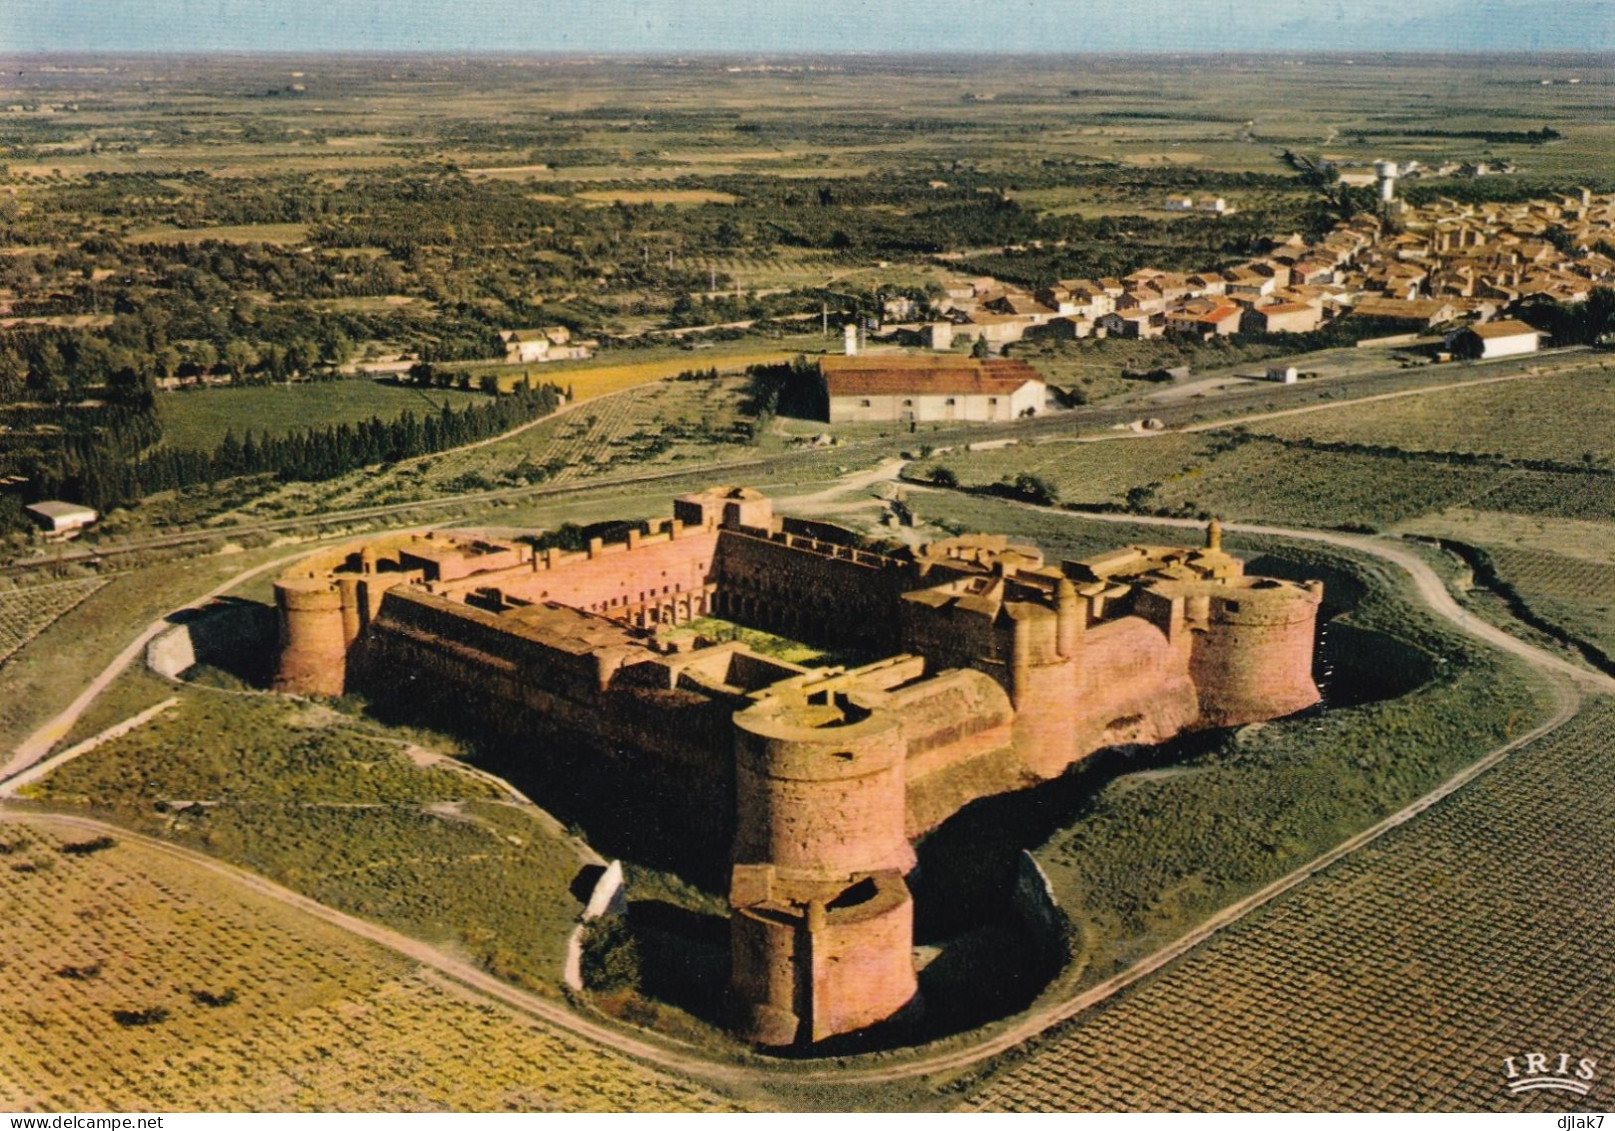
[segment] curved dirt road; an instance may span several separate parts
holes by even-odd
[[[1411,576],[1418,596],[1437,614],[1471,637],[1513,654],[1554,679],[1558,702],[1551,718],[1474,762],[1419,799],[1258,892],[1222,910],[1200,926],[1116,976],[1066,1000],[1025,1015],[964,1048],[912,1055],[888,1064],[803,1069],[758,1058],[754,1064],[726,1063],[586,1018],[568,1008],[505,983],[416,939],[333,909],[240,868],[172,844],[83,817],[26,813],[0,805],[0,819],[41,820],[134,839],[238,882],[259,893],[313,915],[439,971],[469,987],[552,1024],[653,1065],[722,1084],[819,1081],[845,1084],[890,1082],[964,1070],[1011,1049],[1149,976],[1234,922],[1431,807],[1526,744],[1558,727],[1577,712],[1582,691],[1615,693],[1615,680],[1535,647],[1469,615],[1450,595],[1436,573],[1408,549],[1366,536],[1230,522],[1224,530],[1321,543],[1363,552],[1398,566]],[[1199,521],[1033,509],[1072,517],[1131,524],[1199,528]],[[137,654],[148,636],[144,634],[96,681],[101,687]],[[100,690],[94,683],[73,705],[80,713]]]

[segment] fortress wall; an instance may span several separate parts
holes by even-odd
[[[1014,744],[1020,763],[1038,778],[1055,778],[1080,756],[1090,751],[1082,748],[1079,715],[1084,706],[1077,696],[1073,662],[1032,664],[1017,670],[1016,715],[1014,725]]]
[[[946,756],[932,757],[950,746],[976,733],[1008,725],[1013,721],[1015,712],[1002,688],[982,673],[971,670],[953,670],[891,693],[883,707],[901,718],[906,761],[910,774],[918,763],[945,761]]]
[[[447,644],[459,646],[522,671],[536,686],[581,703],[592,703],[601,691],[601,657],[588,651],[572,652],[553,647],[520,631],[524,626],[485,611],[411,588],[388,594],[383,602],[381,614],[375,624],[376,635],[404,629],[416,637],[435,638]]]
[[[437,705],[502,736],[565,742],[568,757],[587,749],[625,762],[609,772],[635,774],[641,787],[677,789],[681,803],[706,809],[708,826],[726,835],[733,814],[732,716],[738,701],[676,690],[631,689],[601,693],[591,677],[570,679],[553,668],[536,672],[508,654],[496,655],[477,646],[490,638],[474,631],[454,637],[419,627],[432,621],[431,616],[397,616],[390,601],[384,617],[353,654],[356,684],[379,698],[392,697],[423,707]]]
[[[508,597],[531,603],[549,601],[611,616],[626,612],[629,606],[655,605],[662,598],[672,599],[681,594],[702,593],[709,582],[717,546],[717,531],[697,531],[671,538],[663,534],[634,539],[632,543],[600,543],[593,551],[538,556],[530,566],[474,575],[438,591],[460,594],[481,587],[495,587]]]
[[[1012,721],[961,736],[957,740],[909,759],[905,768],[905,835],[912,840],[935,828],[972,801],[1024,787],[1027,783],[1014,749],[1014,727]]]
[[[737,1031],[753,1043],[777,1047],[815,1041],[864,1029],[889,1019],[913,1002],[919,988],[912,957],[913,900],[900,875],[891,871],[851,877],[836,885],[805,889],[776,881],[771,869],[737,866],[732,890],[730,1012]]]
[[[797,917],[755,907],[736,906],[731,915],[731,972],[728,990],[731,1024],[742,1038],[759,1045],[782,1047],[797,1043],[802,1034],[802,1019],[810,1008],[809,978],[811,971],[808,936]]]
[[[717,577],[720,614],[789,637],[890,652],[898,649],[897,604],[903,585],[904,567],[876,555],[841,547],[838,555],[815,550],[802,540],[778,541],[725,530],[720,536]]]
[[[988,676],[976,671],[951,671],[894,693],[885,707],[902,718],[905,741],[905,835],[912,839],[936,825],[972,800],[1013,787],[986,761],[992,754],[1008,754],[1013,740],[1015,713],[1004,690]]]
[[[1200,707],[1207,723],[1230,726],[1288,715],[1316,703],[1321,698],[1312,673],[1316,636],[1316,617],[1322,594],[1321,583],[1309,582],[1306,587],[1283,585],[1231,589],[1212,598],[1206,631],[1195,635],[1190,668],[1199,692]]]
[[[1008,638],[1002,639],[990,615],[951,603],[935,606],[919,600],[899,600],[901,648],[926,657],[932,670],[973,668],[997,672],[996,678],[1007,685]]]
[[[916,860],[904,831],[903,738],[898,719],[888,713],[877,713],[855,724],[820,727],[795,727],[752,710],[735,715],[737,829],[734,848],[737,863],[771,863],[784,875],[828,879],[884,869],[908,872]]]
[[[1131,699],[1141,692],[1148,692],[1186,674],[1188,669],[1188,645],[1184,643],[1174,646],[1158,628],[1142,618],[1128,616],[1092,625],[1080,638],[1075,669],[1075,691],[1084,713],[1102,711],[1107,704]]]

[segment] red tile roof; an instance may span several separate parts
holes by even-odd
[[[1538,333],[1535,328],[1521,321],[1515,320],[1501,320],[1477,325],[1470,327],[1474,333],[1483,339],[1490,339]]]
[[[869,355],[865,356],[829,356],[819,360],[829,396],[900,395],[904,394],[993,395],[1011,395],[1029,382],[1042,382],[1042,376],[1024,361],[1007,359],[981,359],[948,356]]]

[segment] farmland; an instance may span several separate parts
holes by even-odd
[[[467,491],[540,483],[570,483],[626,468],[675,466],[678,462],[729,457],[747,451],[749,417],[743,413],[746,380],[739,377],[653,383],[603,395],[568,412],[492,444],[413,460],[379,471],[363,471],[319,484],[289,484],[262,495],[239,510],[243,518],[292,515],[357,506],[414,501]]]
[[[224,1110],[725,1110],[734,1103],[470,994],[393,954],[192,864],[113,836],[110,844],[42,817],[0,822],[0,947],[9,958],[0,971],[0,1107],[13,1111]]]
[[[1615,462],[1615,432],[1608,424],[1615,415],[1615,367],[1607,364],[1597,368],[1550,374],[1530,380],[1453,390],[1438,397],[1418,397],[1346,407],[1264,422],[1252,426],[1260,433],[1286,439],[1304,438],[1322,442],[1341,442],[1417,451],[1458,452],[1520,460],[1537,460],[1607,466]]]
[[[1584,386],[1596,400],[1603,389],[1615,389],[1615,375],[1607,366],[1556,377],[1543,377],[1357,405],[1350,403],[1223,428],[1149,436],[1122,436],[1100,442],[1049,441],[979,452],[949,452],[908,473],[923,482],[944,466],[966,487],[989,488],[1023,473],[1038,476],[1054,488],[1060,501],[1077,506],[1122,507],[1144,513],[1187,515],[1218,513],[1222,517],[1312,527],[1417,528],[1417,519],[1455,509],[1486,510],[1569,520],[1615,521],[1615,473],[1607,465],[1602,415],[1584,414],[1577,406]],[[1568,439],[1548,428],[1550,418],[1570,421]]]
[[[1490,547],[1480,551],[1495,576],[1496,583],[1538,617],[1566,637],[1589,644],[1607,656],[1615,655],[1615,563],[1512,547]]]
[[[315,899],[465,952],[503,976],[540,990],[557,984],[567,934],[578,909],[569,887],[588,855],[531,806],[513,804],[487,780],[456,771],[453,760],[407,733],[387,732],[322,707],[198,689],[187,693],[177,709],[62,766],[30,792],[54,803],[86,807],[248,866]]]
[[[57,620],[106,584],[105,578],[86,578],[77,580],[32,585],[24,588],[0,590],[0,664],[29,643]]]
[[[1607,847],[1615,836],[1615,806],[1605,785],[1615,763],[1607,738],[1615,713],[1606,703],[1517,753],[1430,813],[1342,861],[1292,894],[1230,928],[1160,975],[1068,1024],[971,1093],[967,1106],[979,1110],[1142,1110],[1549,1111],[1601,1107],[1605,1101],[1546,1091],[1511,1098],[1504,1090],[1504,1057],[1544,1050],[1604,1049],[1615,1037],[1604,988],[1615,974],[1607,921],[1615,867]]]

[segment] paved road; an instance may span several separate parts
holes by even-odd
[[[1537,727],[1484,756],[1408,806],[1249,897],[1221,911],[1199,927],[1119,975],[1069,998],[1027,1014],[961,1048],[898,1058],[865,1066],[857,1061],[832,1068],[802,1068],[749,1057],[752,1063],[721,1063],[661,1040],[606,1026],[548,1000],[513,987],[422,942],[330,908],[234,866],[161,841],[139,837],[157,849],[182,858],[434,968],[472,988],[562,1028],[655,1065],[721,1083],[764,1082],[770,1079],[852,1084],[881,1083],[962,1071],[1007,1051],[1092,1007],[1167,965],[1213,935],[1394,828],[1406,823],[1531,741],[1553,730],[1575,714],[1583,691],[1615,694],[1615,679],[1577,667],[1469,615],[1454,601],[1436,573],[1406,547],[1368,536],[1233,523],[1226,530],[1291,538],[1346,548],[1376,556],[1409,572],[1418,596],[1436,613],[1470,636],[1511,653],[1555,679],[1557,702],[1553,715]],[[1196,520],[1048,511],[1077,518],[1172,527],[1198,527]],[[137,835],[87,818],[51,816],[74,827],[125,837]],[[116,672],[110,667],[74,705],[81,712]],[[144,633],[119,659],[126,665],[149,637]],[[33,816],[0,803],[0,820]]]

